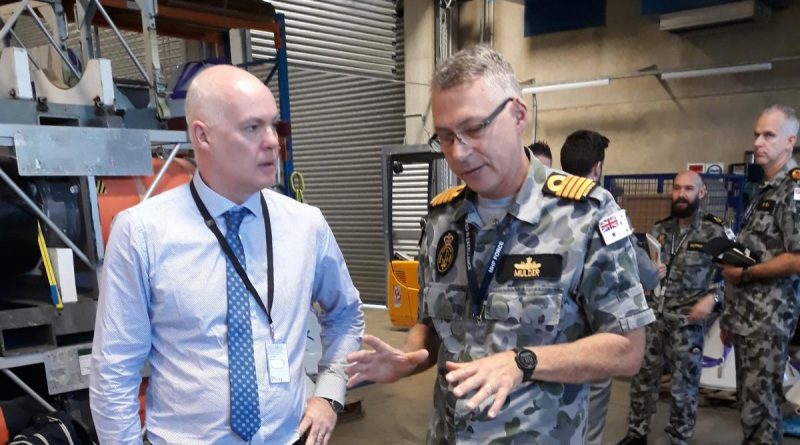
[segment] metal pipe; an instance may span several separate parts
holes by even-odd
[[[61,229],[46,216],[38,207],[14,182],[1,168],[0,170],[0,176],[9,186],[29,207],[38,217],[44,221],[47,226],[51,228],[57,237],[66,244],[69,248],[73,250],[74,254],[86,264],[91,270],[95,270],[95,267],[78,247],[63,233]]]
[[[181,144],[179,143],[174,145],[172,151],[165,162],[163,166],[162,166],[153,182],[150,186],[141,200],[144,201],[148,199],[152,194],[156,188],[159,184],[165,173],[171,164],[174,160],[179,150]]]
[[[29,0],[23,0],[7,22],[0,31],[0,41],[2,41],[5,37],[8,32],[15,24],[22,12],[28,6]]]
[[[39,28],[44,34],[47,39],[74,76],[78,79],[82,76],[80,74],[69,60],[65,53],[61,49],[44,24],[30,5],[26,5],[26,9],[32,17]]]
[[[44,407],[51,412],[55,412],[57,410],[40,396],[31,388],[23,381],[17,377],[14,373],[7,369],[2,369],[3,373],[29,395]]]
[[[91,0],[108,24],[122,45],[137,69],[144,78],[148,85],[155,89],[155,86],[146,72],[146,71],[139,61],[122,35],[119,30],[113,22],[107,12],[101,4],[99,0]]]

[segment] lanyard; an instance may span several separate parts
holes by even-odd
[[[206,226],[210,229],[217,239],[223,251],[231,262],[244,284],[257,303],[265,313],[270,326],[270,333],[274,336],[272,327],[273,323],[271,315],[274,293],[274,289],[272,285],[274,277],[273,262],[273,254],[271,230],[271,225],[267,206],[263,194],[261,194],[261,204],[262,212],[265,223],[266,244],[267,252],[267,267],[268,281],[267,286],[268,306],[265,306],[257,291],[249,279],[244,269],[220,231],[215,221],[208,211],[206,207],[200,199],[193,181],[190,181],[190,188],[192,196],[199,210],[205,221]]]
[[[509,236],[509,219],[507,216],[497,228],[498,234],[498,239],[486,269],[480,288],[478,288],[477,281],[473,269],[473,260],[474,252],[472,247],[471,232],[470,227],[465,218],[464,223],[466,268],[471,299],[471,314],[473,319],[479,321],[483,319],[488,288],[496,272],[498,264]]]
[[[760,201],[764,192],[769,186],[764,186],[759,188],[757,192],[753,197],[743,217],[742,221],[742,225],[746,226],[751,216],[752,216],[757,205]]]
[[[662,284],[661,293],[662,298],[666,293],[667,283],[669,279],[672,266],[674,262],[676,254],[679,252],[681,247],[693,230],[691,224],[687,229],[685,234],[680,237],[677,244],[675,242],[675,231],[672,234],[672,240],[670,248],[670,258],[667,265],[666,274]],[[660,312],[663,307],[664,301],[662,299]],[[680,231],[679,222],[676,231]]]

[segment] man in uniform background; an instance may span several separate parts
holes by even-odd
[[[705,329],[713,310],[721,300],[723,292],[714,282],[716,271],[710,255],[704,252],[705,243],[713,239],[726,236],[722,220],[712,215],[705,215],[698,208],[707,191],[702,179],[696,172],[686,171],[677,175],[673,181],[671,216],[656,223],[649,234],[660,243],[660,255],[667,268],[660,290],[648,302],[656,314],[656,322],[647,327],[647,342],[644,363],[631,384],[627,434],[619,445],[646,445],[652,419],[659,397],[660,381],[666,361],[671,371],[671,401],[669,422],[665,430],[672,444],[687,444],[694,434],[698,400],[698,388],[701,376]]]
[[[373,350],[355,352],[348,356],[351,386],[363,381],[392,382],[435,365],[438,369],[428,443],[585,443],[587,382],[616,375],[633,375],[639,368],[644,348],[644,326],[655,318],[646,305],[624,215],[609,194],[589,180],[551,171],[523,148],[522,135],[527,124],[527,107],[521,96],[521,88],[509,63],[495,50],[481,45],[462,50],[438,67],[432,82],[432,106],[436,135],[449,166],[466,184],[447,191],[433,199],[420,250],[420,314],[401,351],[369,335],[364,340]]]
[[[800,259],[800,170],[792,157],[800,124],[793,108],[780,105],[773,105],[765,109],[756,122],[754,146],[755,162],[764,169],[764,179],[745,213],[743,227],[737,239],[744,246],[761,255],[761,262],[748,268],[727,266],[722,269],[728,297],[721,321],[723,344],[733,342],[736,362],[737,392],[745,444],[776,444],[782,442],[783,427],[780,409],[783,399],[783,377],[788,355],[788,345],[798,322],[798,288],[800,281],[794,266]]]

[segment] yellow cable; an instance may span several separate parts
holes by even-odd
[[[59,291],[58,290],[57,284],[51,261],[44,238],[42,229],[40,223],[37,221],[38,234],[37,239],[40,250],[41,253],[47,279],[50,286],[51,298],[53,302],[59,310],[63,309],[63,302]]]

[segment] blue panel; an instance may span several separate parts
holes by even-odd
[[[720,5],[729,3],[733,3],[740,0],[642,0],[641,15],[655,15],[675,12],[680,11]],[[761,0],[761,2],[774,8],[778,8],[786,6],[787,0]]]
[[[531,36],[569,30],[579,29],[605,25],[606,0],[572,0],[568,1],[558,0],[525,0],[525,9],[524,13],[525,25],[524,36]]]

